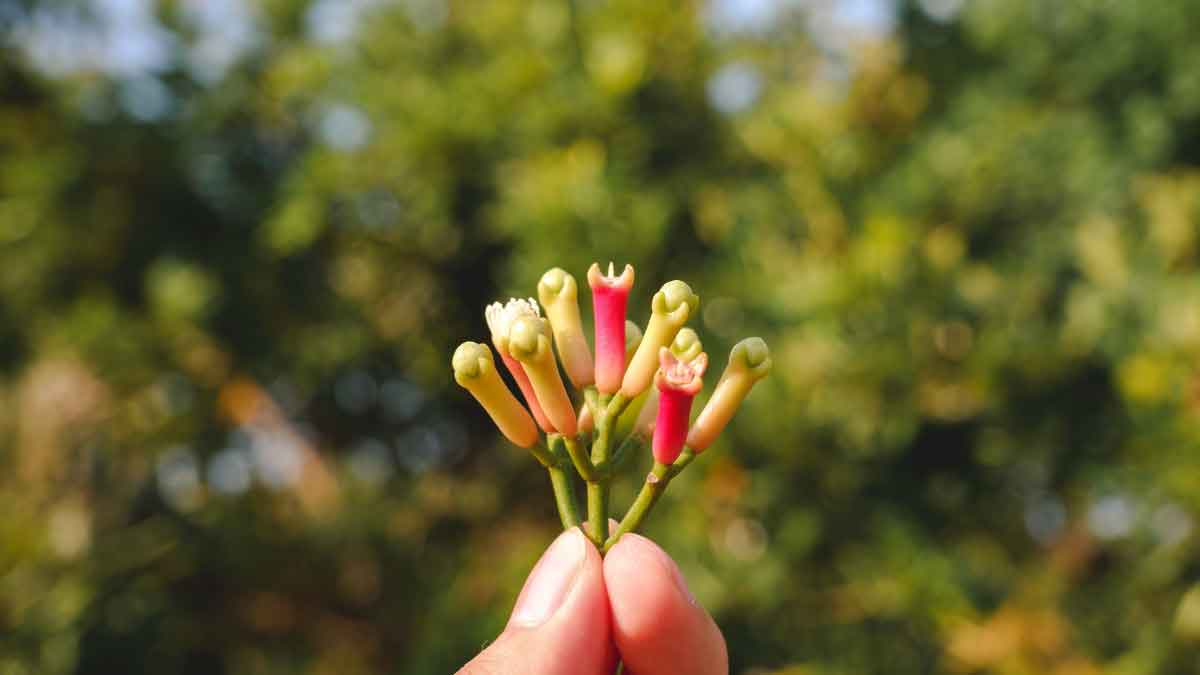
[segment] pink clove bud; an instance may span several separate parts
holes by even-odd
[[[595,383],[599,393],[612,394],[620,390],[625,369],[626,337],[626,312],[628,296],[634,281],[634,268],[628,264],[620,276],[614,275],[614,265],[610,263],[607,275],[602,275],[598,264],[594,263],[588,271],[588,281],[592,289],[595,330]]]
[[[652,450],[656,462],[669,465],[674,462],[681,452],[687,437],[690,412],[693,399],[702,387],[702,378],[707,366],[707,355],[702,352],[689,362],[680,361],[667,347],[661,347],[659,353],[660,367],[655,376],[655,382],[659,392],[658,409],[653,433]]]

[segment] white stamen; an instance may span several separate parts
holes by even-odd
[[[615,269],[613,261],[610,261],[608,268],[608,272],[607,277],[611,278],[615,276]]]
[[[536,318],[541,318],[540,308],[536,300],[532,298],[523,299],[511,298],[503,305],[499,302],[492,303],[485,308],[485,319],[493,336],[502,336],[506,337],[513,322],[520,317],[529,316]]]

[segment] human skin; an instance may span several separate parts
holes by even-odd
[[[728,675],[728,661],[724,639],[710,616],[694,599],[674,561],[651,540],[636,534],[625,534],[603,559],[578,528],[569,529],[557,538],[535,566],[525,584],[508,623],[501,636],[459,671],[458,675],[612,675],[619,657],[628,675]]]

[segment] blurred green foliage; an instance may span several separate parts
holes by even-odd
[[[1000,0],[842,3],[456,0],[89,3],[0,2],[0,625],[0,673],[450,673],[500,630],[523,577],[557,528],[544,472],[502,440],[448,374],[453,345],[486,336],[481,308],[495,298],[532,295],[539,274],[556,264],[580,275],[593,260],[635,263],[639,274],[630,316],[642,322],[652,290],[678,276],[702,296],[698,328],[717,367],[740,336],[760,334],[774,347],[776,374],[759,386],[725,437],[674,484],[649,524],[725,631],[737,674],[966,673],[1082,675],[1192,672],[1200,667],[1200,371],[1200,275],[1196,272],[1200,185],[1200,7],[1190,0],[1139,2]],[[628,504],[637,479],[618,485],[613,502]]]

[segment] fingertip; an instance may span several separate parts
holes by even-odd
[[[616,659],[610,635],[611,624],[601,555],[579,528],[571,528],[559,535],[547,549],[531,572],[518,598],[508,625],[498,639],[463,669],[460,674],[507,673],[538,673],[546,675],[600,675],[612,672]]]
[[[579,527],[573,527],[564,531],[556,542],[560,540],[570,540],[572,546],[582,550],[582,561],[579,566],[576,582],[562,609],[551,619],[563,626],[577,624],[604,624],[607,628],[607,597],[603,574],[603,559],[598,550]]]
[[[670,586],[691,605],[698,606],[696,599],[688,587],[676,563],[662,548],[645,536],[635,533],[627,533],[620,538],[610,551],[606,562],[606,576],[611,574],[618,584],[627,581],[641,582],[651,580],[654,590],[662,589],[662,583],[668,581]],[[630,571],[637,569],[643,570],[643,574],[632,578],[620,576],[618,570]],[[607,569],[610,565],[614,569],[611,572]]]
[[[728,669],[725,643],[718,628],[690,591],[677,565],[662,549],[649,539],[636,534],[625,534],[610,550],[604,561],[604,574],[612,615],[613,636],[619,652],[631,671],[644,675],[671,672],[686,672],[701,675],[723,675]]]
[[[611,637],[610,611],[603,571],[603,559],[599,551],[586,536],[580,527],[572,527],[563,533],[579,542],[584,551],[584,560],[581,566],[577,584],[562,611],[557,613],[538,637],[537,648],[544,651],[544,667],[529,672],[582,674],[599,673],[606,675],[613,672],[617,660]]]
[[[560,534],[544,552],[530,573],[517,599],[509,622],[510,626],[533,628],[540,626],[556,614],[569,599],[588,569],[587,549],[591,548],[577,531],[569,530]]]

